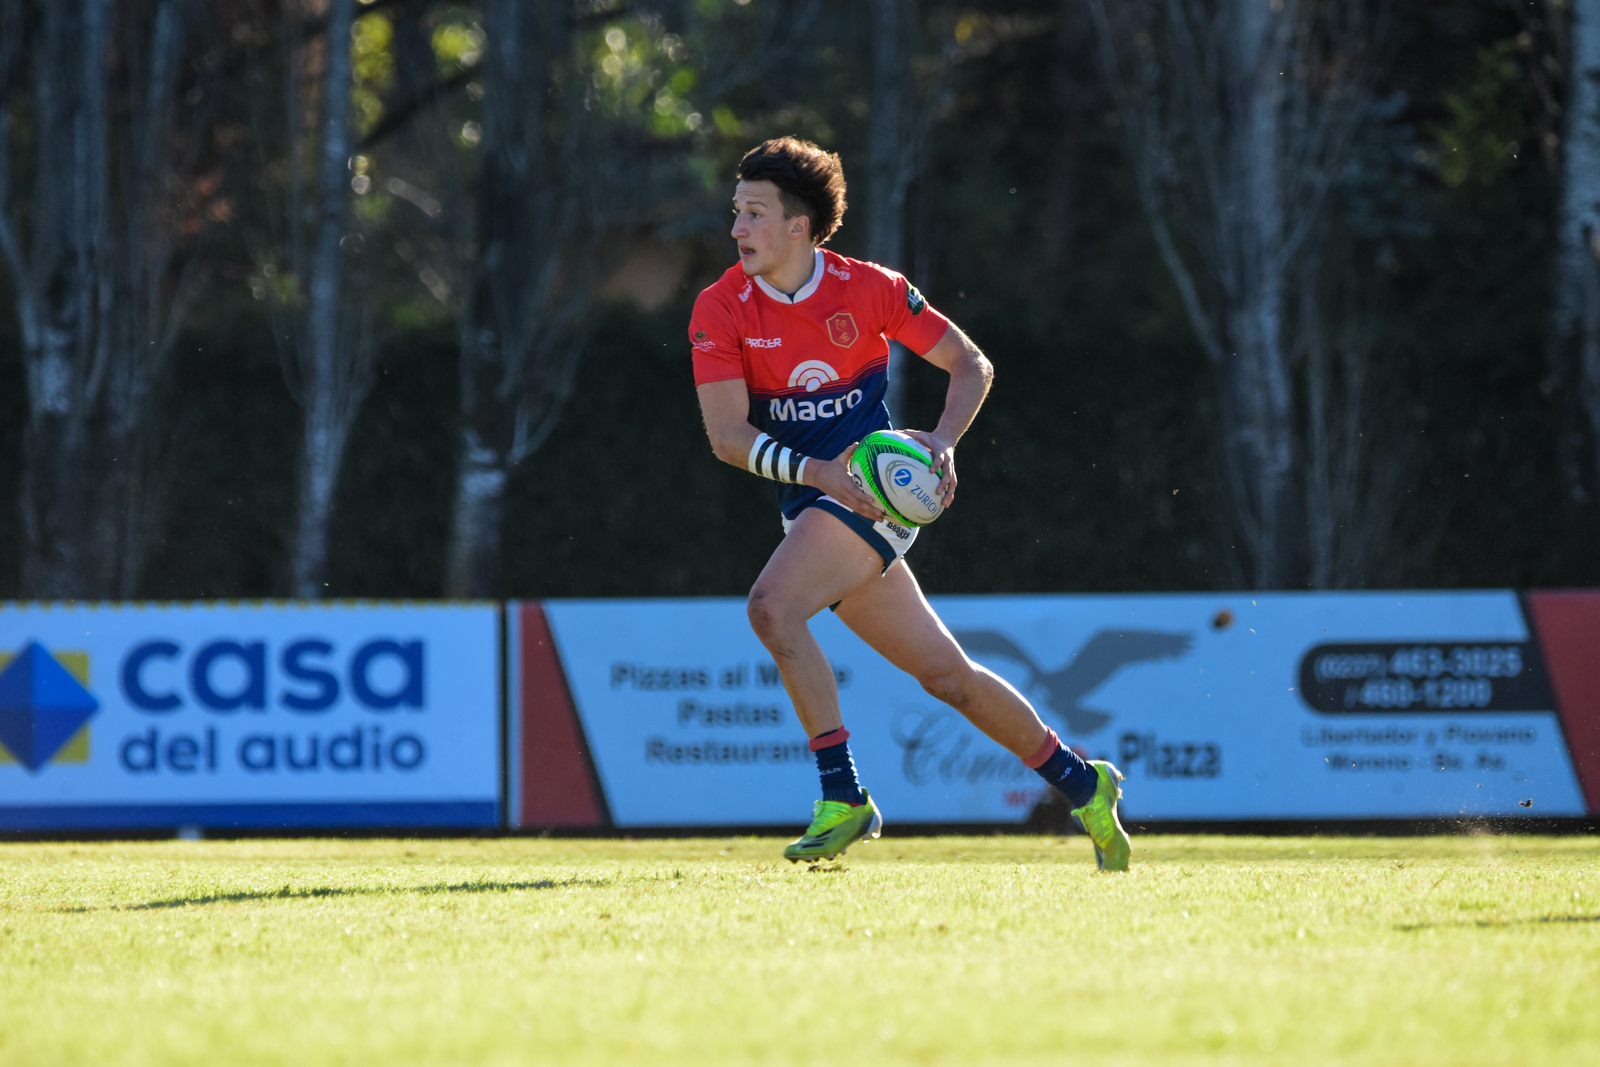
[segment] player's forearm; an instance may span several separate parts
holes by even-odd
[[[724,462],[771,480],[789,484],[809,484],[827,489],[827,485],[815,479],[815,469],[823,464],[806,455],[783,444],[746,422],[722,427],[721,432],[712,435],[713,452]]]
[[[741,469],[747,469],[750,453],[759,435],[759,431],[747,421],[737,424],[718,428],[717,432],[710,434],[712,449],[717,458],[724,462]]]
[[[971,425],[989,390],[993,376],[993,364],[963,335],[959,335],[962,351],[951,363],[949,371],[950,379],[943,413],[933,433],[953,446]]]
[[[749,421],[749,403],[747,387],[742,379],[725,379],[696,386],[703,420],[709,442],[715,455],[724,462],[742,469],[746,469],[751,449],[760,433]]]

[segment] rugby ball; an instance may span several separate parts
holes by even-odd
[[[850,473],[858,486],[875,498],[891,521],[907,527],[920,527],[936,520],[945,508],[935,492],[941,477],[940,473],[929,470],[932,454],[911,437],[898,431],[884,430],[868,434],[856,447],[849,462]]]

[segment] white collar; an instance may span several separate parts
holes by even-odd
[[[825,275],[823,251],[819,247],[815,252],[814,270],[809,280],[792,297],[780,291],[766,281],[764,277],[757,276],[754,280],[764,293],[778,302],[786,304],[796,304],[802,302],[814,293]]]

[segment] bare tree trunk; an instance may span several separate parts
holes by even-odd
[[[1600,0],[1573,0],[1569,8],[1571,53],[1562,155],[1562,189],[1558,207],[1552,317],[1547,344],[1547,364],[1555,387],[1554,398],[1563,409],[1558,412],[1558,460],[1568,501],[1584,543],[1578,551],[1580,568],[1592,574],[1596,568],[1596,546],[1592,543],[1600,504],[1600,261],[1600,106]]]
[[[340,247],[347,212],[351,70],[350,45],[354,0],[332,0],[328,23],[321,111],[316,223],[306,282],[308,304],[302,352],[305,419],[298,494],[298,524],[291,581],[295,596],[314,597],[323,593],[334,490],[352,419],[343,384],[346,356],[341,350],[341,303],[343,275]]]
[[[178,237],[180,209],[197,210],[199,205],[183,203],[174,155],[179,113],[176,95],[193,6],[190,0],[157,0],[151,13],[125,11],[121,26],[121,49],[128,72],[129,120],[116,138],[121,156],[120,213],[111,243],[107,341],[86,385],[93,407],[89,551],[89,584],[98,596],[134,597],[148,531],[158,509],[147,481],[150,459],[149,424],[155,393],[169,363],[179,326],[197,288],[200,242]],[[204,122],[202,114],[193,111],[185,151],[191,155]]]
[[[1417,450],[1406,435],[1394,429],[1401,421],[1383,400],[1384,390],[1374,385],[1373,336],[1369,318],[1356,306],[1356,283],[1347,275],[1324,289],[1319,255],[1312,255],[1298,273],[1300,327],[1306,343],[1303,367],[1306,436],[1305,492],[1310,584],[1315,589],[1353,588],[1371,583],[1384,562],[1393,562],[1395,553],[1386,551],[1401,516],[1404,488],[1419,467]],[[1331,302],[1343,327],[1330,331],[1324,322],[1323,304]]]
[[[1294,583],[1297,548],[1290,374],[1283,333],[1287,237],[1279,185],[1283,68],[1287,56],[1287,20],[1255,0],[1230,0],[1223,48],[1230,54],[1231,84],[1220,87],[1242,105],[1242,120],[1225,150],[1230,173],[1219,222],[1221,244],[1234,246],[1224,261],[1223,331],[1234,350],[1225,370],[1232,418],[1225,432],[1225,446],[1245,535],[1252,549],[1253,583],[1258,589],[1282,587]]]
[[[512,470],[542,445],[555,427],[571,394],[582,341],[582,321],[594,292],[619,254],[604,245],[642,212],[652,191],[648,163],[637,143],[585,104],[587,65],[575,62],[572,24],[564,3],[491,0],[486,4],[485,94],[477,198],[478,255],[462,314],[460,370],[462,422],[457,484],[446,568],[446,594],[453,597],[493,596],[500,561],[504,496]],[[615,177],[627,175],[628,188],[619,199]],[[578,72],[564,82],[567,67]]]
[[[1288,317],[1289,287],[1308,240],[1320,237],[1328,188],[1344,157],[1349,134],[1366,100],[1363,59],[1371,15],[1360,2],[1323,8],[1303,0],[1126,0],[1113,9],[1103,0],[1088,0],[1100,41],[1102,62],[1128,134],[1137,188],[1164,262],[1172,275],[1193,328],[1216,373],[1222,424],[1220,442],[1235,529],[1246,550],[1251,583],[1260,589],[1300,584],[1305,573],[1306,540],[1296,476],[1297,434],[1293,355],[1298,346]]]
[[[105,0],[40,5],[30,42],[24,0],[8,0],[0,10],[0,85],[20,89],[23,56],[31,59],[34,173],[29,226],[20,225],[11,200],[12,100],[0,103],[0,248],[15,285],[29,376],[31,410],[23,493],[25,591],[34,597],[131,597],[142,553],[148,509],[142,494],[149,410],[193,286],[197,238],[180,236],[177,216],[190,197],[175,181],[176,88],[192,0],[115,3]],[[111,119],[111,99],[127,99],[127,118]],[[114,41],[122,62],[109,62]]]
[[[1319,264],[1313,260],[1300,273],[1301,322],[1308,327],[1305,368],[1307,425],[1307,458],[1306,481],[1307,532],[1310,555],[1310,583],[1313,589],[1331,589],[1339,585],[1336,575],[1343,484],[1350,476],[1347,448],[1360,431],[1339,423],[1333,373],[1319,319]],[[1349,419],[1358,423],[1364,374],[1346,384]],[[1341,429],[1345,430],[1344,441],[1338,441]]]
[[[286,22],[286,104],[289,152],[287,205],[278,242],[287,249],[292,290],[287,299],[269,287],[286,380],[304,415],[297,495],[296,527],[290,581],[293,596],[308,598],[324,595],[334,494],[350,431],[371,383],[370,311],[361,301],[346,261],[359,262],[363,246],[361,235],[349,231],[352,72],[351,43],[355,0],[329,0],[325,34],[320,42],[303,45],[298,39],[298,20],[291,6]],[[310,188],[302,154],[308,146],[314,158]],[[314,131],[305,128],[314,114]]]
[[[919,133],[922,112],[911,64],[916,45],[918,19],[917,0],[870,0],[873,67],[869,111],[865,214],[866,224],[865,254],[869,260],[896,270],[905,270],[905,217],[907,190],[921,168]],[[907,350],[900,342],[891,342],[888,385],[885,402],[895,423],[903,425]]]
[[[490,0],[486,7],[489,42],[484,71],[485,93],[477,217],[479,254],[463,313],[460,363],[462,422],[456,496],[446,574],[447,596],[483,596],[492,589],[498,568],[503,500],[517,441],[515,379],[525,345],[532,340],[537,308],[531,302],[540,238],[535,202],[545,114],[546,56],[538,46],[535,12],[516,0]]]
[[[29,402],[21,499],[23,525],[22,584],[24,596],[49,599],[82,597],[85,586],[86,478],[88,402],[86,383],[105,343],[106,165],[106,50],[111,13],[110,0],[81,0],[42,5],[31,49],[34,158],[32,208],[26,228],[15,217],[11,200],[11,100],[6,100],[0,124],[0,244],[17,293]],[[15,85],[14,64],[21,62],[26,6],[12,1],[5,9],[4,85]]]
[[[446,576],[446,595],[459,598],[488,595],[494,588],[499,566],[504,500],[510,465],[497,451],[481,443],[481,435],[468,424],[463,427]]]

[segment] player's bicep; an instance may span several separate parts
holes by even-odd
[[[708,429],[713,432],[730,429],[740,424],[748,424],[749,403],[747,385],[742,377],[700,384],[697,388],[702,413]]]
[[[923,359],[949,373],[958,361],[969,359],[978,354],[978,350],[957,326],[951,323],[946,329],[942,337],[928,350],[920,354]]]

